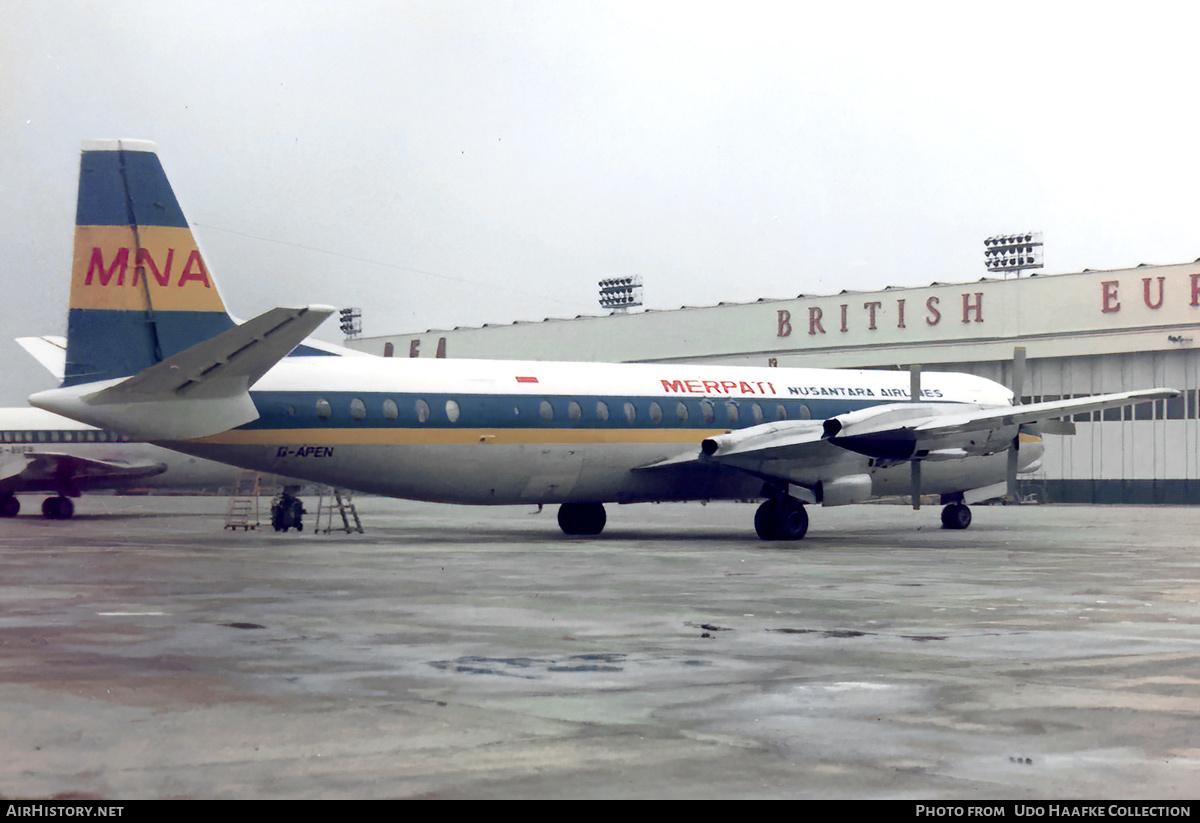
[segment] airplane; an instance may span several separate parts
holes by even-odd
[[[61,387],[31,395],[30,404],[134,438],[229,464],[385,496],[464,504],[559,504],[557,522],[566,536],[600,535],[607,521],[605,503],[758,498],[754,529],[763,540],[801,540],[809,529],[806,505],[848,505],[883,496],[940,496],[945,528],[969,527],[968,492],[1013,483],[1018,472],[1037,466],[1044,448],[1039,430],[1069,434],[1068,415],[1177,395],[1174,389],[1152,389],[1021,405],[1010,388],[977,376],[940,372],[645,364],[382,358],[307,340],[334,308],[320,305],[271,309],[243,323],[230,315],[151,142],[108,139],[83,143],[64,374]]]

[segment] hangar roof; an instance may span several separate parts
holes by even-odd
[[[843,291],[833,295],[799,295],[794,298],[592,316],[369,337],[348,342],[351,347],[381,355],[389,343],[395,356],[435,356],[602,361],[692,361],[815,366],[894,366],[916,362],[929,364],[1010,358],[1013,345],[1026,345],[1030,358],[1190,348],[1200,333],[1200,260],[1192,263],[1001,279],[986,278],[968,283],[935,283],[922,287],[892,287],[872,292]]]

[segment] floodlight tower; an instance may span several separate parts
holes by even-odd
[[[339,309],[339,326],[344,335],[349,339],[357,338],[362,333],[361,316],[361,308],[351,307]]]
[[[990,237],[985,240],[985,264],[988,272],[1003,272],[1006,277],[1009,272],[1015,272],[1018,277],[1023,270],[1043,267],[1043,245],[1041,232],[1028,232],[1023,233]]]
[[[637,275],[622,277],[608,278],[599,281],[599,305],[603,308],[612,309],[616,312],[622,313],[627,312],[629,308],[642,306],[642,279]]]

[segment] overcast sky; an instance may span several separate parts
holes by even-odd
[[[1044,231],[1046,273],[1190,261],[1200,256],[1200,137],[1196,116],[1198,7],[1183,3],[701,2],[530,0],[303,0],[3,0],[0,4],[0,234],[3,238],[0,405],[22,405],[27,392],[53,385],[10,338],[64,332],[80,140],[119,137],[153,140],[232,311],[245,318],[279,304],[362,305],[366,335],[597,313],[596,280],[639,273],[647,307],[659,309],[977,279],[983,275],[982,240],[992,234]],[[332,319],[317,336],[341,341]]]

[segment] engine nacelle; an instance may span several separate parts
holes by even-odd
[[[1017,426],[997,423],[992,429],[968,427],[958,431],[952,427],[940,427],[938,432],[922,430],[928,424],[960,416],[979,409],[977,405],[942,403],[899,403],[865,409],[837,416],[824,421],[825,436],[832,444],[879,460],[898,461],[924,457],[929,452],[942,452],[949,456],[951,450],[963,450],[958,456],[991,454],[1008,448],[1017,433]]]

